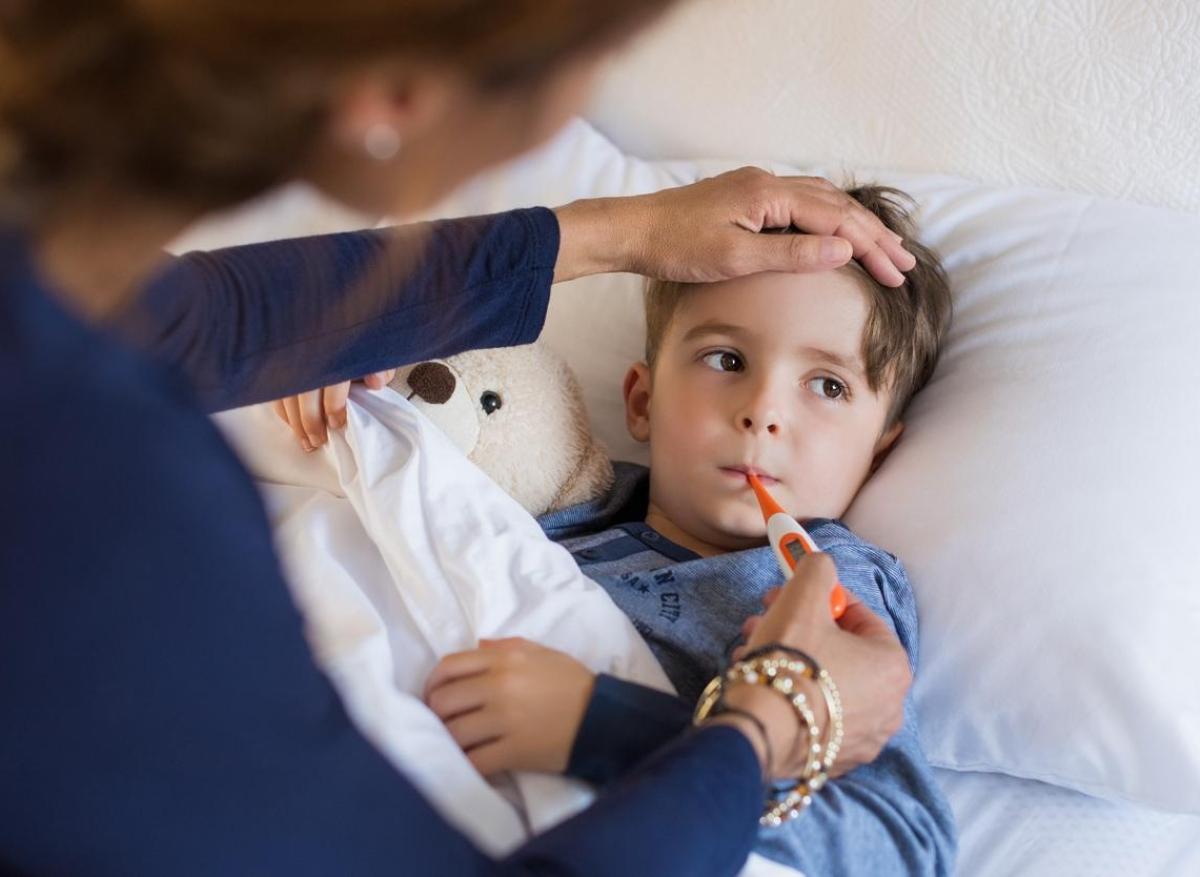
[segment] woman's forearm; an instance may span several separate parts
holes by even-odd
[[[517,873],[576,875],[654,874],[659,875],[734,875],[740,870],[754,843],[762,801],[761,766],[748,737],[729,727],[713,727],[688,735],[654,754],[623,781],[609,786],[587,811],[524,845],[507,864],[527,864]]]
[[[553,279],[555,283],[593,274],[629,270],[635,262],[634,254],[642,247],[642,227],[634,198],[596,198],[579,200],[555,209],[560,229],[560,246]]]
[[[566,768],[568,774],[600,787],[626,774],[655,751],[683,733],[690,723],[692,711],[688,705],[674,695],[605,674],[598,674]]]
[[[559,240],[558,223],[550,210],[535,208],[491,216],[271,242],[187,255],[175,260],[115,326],[132,341],[184,370],[208,411],[275,399],[412,362],[448,356],[466,349],[498,347],[532,342],[542,330]]]

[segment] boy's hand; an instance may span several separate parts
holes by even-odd
[[[571,656],[518,637],[496,640],[481,640],[479,649],[448,655],[435,667],[427,683],[424,700],[439,717],[478,771],[485,776],[508,770],[524,770],[563,773],[594,686],[594,673]]]

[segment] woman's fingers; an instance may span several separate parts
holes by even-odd
[[[883,241],[894,246],[890,231],[871,215],[872,222],[866,220],[860,211],[866,212],[861,207],[857,210],[842,207],[836,209],[849,211],[833,233],[850,242],[854,257],[880,284],[896,288],[904,283],[904,275],[900,266],[883,247]],[[911,268],[913,264],[906,264],[904,268]]]
[[[886,622],[873,612],[850,592],[847,591],[848,600],[846,610],[838,620],[839,626],[844,630],[859,636],[892,638],[891,629]]]
[[[904,282],[904,275],[900,269],[896,267],[890,256],[877,244],[873,244],[867,251],[857,257],[859,261],[870,274],[882,285],[894,288],[901,286]]]
[[[319,447],[327,442],[328,436],[322,397],[324,391],[320,389],[299,394],[298,399],[298,408],[303,430],[313,448]]]
[[[397,369],[391,369],[367,375],[363,378],[363,382],[369,389],[376,390],[381,389],[389,384],[396,374]]]
[[[762,234],[747,238],[743,243],[746,251],[745,256],[758,270],[803,273],[833,270],[847,264],[854,256],[854,248],[848,240],[835,236],[820,236],[812,234]]]
[[[889,230],[887,235],[878,242],[880,246],[896,266],[905,272],[916,266],[916,257],[903,247],[903,239],[897,234]]]
[[[326,420],[331,428],[340,429],[345,427],[347,421],[346,408],[351,382],[344,382],[326,388],[323,392],[323,408]]]
[[[346,406],[352,382],[348,381],[272,402],[273,410],[292,430],[304,450],[311,451],[328,442],[328,428],[343,429],[347,422]],[[396,368],[368,375],[362,379],[368,388],[377,390],[387,386],[396,374]]]
[[[776,271],[796,273],[809,273],[833,270],[847,264],[853,256],[880,284],[894,288],[903,284],[904,276],[891,254],[882,247],[880,243],[856,233],[852,239],[839,231],[838,236],[825,236],[808,233],[785,235],[757,235],[756,240],[743,242],[747,252],[747,257],[758,271]]]
[[[893,268],[903,271],[911,270],[916,265],[916,258],[904,248],[902,238],[886,226],[881,219],[841,189],[824,179],[811,177],[785,177],[776,178],[784,185],[792,188],[793,207],[790,223],[803,230],[815,233],[839,234],[852,242],[856,258],[862,258],[877,250],[881,252]],[[810,203],[810,199],[821,200],[828,206],[828,211],[816,211]],[[886,278],[877,277],[882,283]]]
[[[286,417],[286,421],[304,450],[310,452],[327,440],[327,436],[321,399],[321,391],[318,390],[286,398],[281,401]]]
[[[816,645],[824,636],[823,628],[833,626],[828,607],[828,593],[837,581],[836,567],[827,554],[805,556],[798,562],[791,580],[782,588],[756,626],[747,644],[753,648],[772,642]]]
[[[292,396],[282,400],[286,416],[286,421],[300,445],[307,451],[311,452],[314,448],[304,430],[299,407],[300,397]]]
[[[778,177],[753,169],[740,169],[733,178],[744,185],[760,187],[748,204],[748,213],[739,224],[755,230],[768,226],[793,226],[806,234],[791,236],[767,236],[763,257],[771,263],[770,267],[758,269],[804,272],[825,270],[845,263],[851,256],[840,259],[836,240],[846,240],[850,245],[850,252],[879,283],[892,287],[900,286],[904,280],[903,273],[916,265],[915,257],[904,249],[901,239],[874,214],[828,180],[810,177]]]

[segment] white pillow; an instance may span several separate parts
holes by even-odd
[[[922,647],[916,689],[924,746],[934,765],[1001,772],[1164,808],[1200,812],[1200,580],[1191,552],[1200,522],[1200,415],[1194,389],[1200,382],[1200,285],[1193,259],[1200,246],[1200,217],[1064,193],[990,188],[952,178],[858,172],[857,178],[894,184],[919,198],[924,240],[942,252],[956,295],[956,316],[938,373],[909,410],[906,436],[846,517],[861,535],[897,553],[910,569],[921,615]],[[627,275],[582,279],[555,289],[545,339],[576,368],[597,430],[619,458],[646,460],[624,431],[619,378],[642,350],[641,280]],[[473,213],[594,195],[650,191],[710,174],[738,163],[649,163],[627,157],[584,123],[577,123],[547,148],[460,192],[440,214]]]

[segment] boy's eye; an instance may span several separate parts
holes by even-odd
[[[702,361],[714,370],[730,372],[740,372],[745,368],[741,358],[738,354],[728,351],[716,351],[704,356]]]
[[[835,378],[825,377],[818,377],[809,381],[808,386],[810,390],[823,398],[831,400],[838,400],[846,398],[848,394],[847,386]]]

